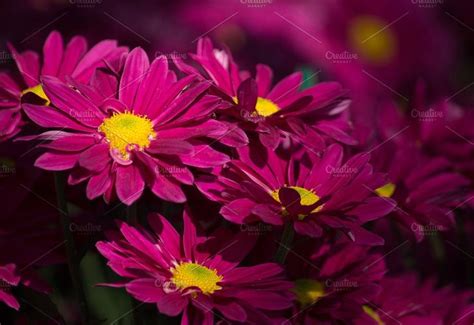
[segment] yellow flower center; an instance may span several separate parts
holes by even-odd
[[[48,106],[50,105],[50,100],[47,96],[41,84],[38,84],[38,85],[26,89],[21,92],[21,95],[22,97],[28,94],[33,94],[45,101],[44,105]]]
[[[352,21],[349,32],[349,40],[355,50],[365,59],[377,64],[383,64],[388,62],[393,58],[396,53],[397,43],[396,37],[389,27],[387,23],[376,17],[372,16],[361,16]]]
[[[308,306],[313,304],[325,295],[324,286],[321,282],[310,279],[299,279],[295,281],[295,286],[293,290],[295,292],[298,302],[303,306]]]
[[[279,111],[280,109],[277,104],[276,104],[270,100],[262,97],[258,97],[257,100],[255,108],[255,112],[253,114],[254,118],[256,116],[267,117],[272,115]],[[238,105],[238,101],[237,97],[233,97],[234,102]]]
[[[304,206],[309,206],[313,205],[319,201],[320,197],[313,192],[313,190],[309,190],[301,187],[295,186],[288,186],[285,188],[289,188],[294,190],[298,193],[300,197],[300,201],[299,203]],[[279,193],[280,189],[279,189],[272,191],[270,194],[274,200],[281,204],[281,202],[279,198]],[[310,212],[315,213],[320,211],[323,207],[323,205],[320,205]],[[307,216],[305,215],[300,215],[297,217],[301,220],[302,220]],[[284,210],[285,214],[286,210]]]
[[[396,187],[396,185],[392,183],[388,183],[383,186],[376,189],[375,191],[379,196],[389,198],[394,194]]]
[[[280,108],[274,103],[270,100],[265,98],[259,97],[258,97],[255,109],[258,115],[260,116],[267,117],[272,115],[280,110]]]
[[[381,319],[377,312],[370,307],[366,305],[363,305],[362,307],[364,312],[371,317],[371,318],[375,320],[378,325],[385,325],[385,324]]]
[[[222,276],[218,275],[216,269],[210,269],[200,264],[189,262],[178,264],[178,265],[171,269],[172,276],[171,280],[176,286],[178,288],[182,290],[193,287],[199,288],[203,294],[209,295],[223,288],[217,284],[224,278]]]
[[[149,146],[151,141],[155,138],[156,134],[153,129],[153,124],[147,117],[136,115],[130,112],[126,112],[122,113],[116,113],[111,117],[104,119],[103,123],[99,126],[99,131],[103,133],[111,148],[117,151],[125,158],[129,156],[128,151],[133,148],[140,150]]]

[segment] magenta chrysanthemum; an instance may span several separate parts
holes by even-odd
[[[172,316],[183,314],[182,324],[212,324],[215,312],[221,314],[223,318],[232,322],[251,323],[271,323],[271,317],[266,313],[288,309],[291,305],[292,294],[290,290],[293,285],[282,277],[283,269],[276,264],[268,263],[252,266],[240,267],[239,263],[251,250],[256,239],[243,233],[234,236],[225,231],[208,238],[199,235],[189,215],[185,211],[184,218],[184,235],[180,236],[173,227],[164,217],[154,214],[148,218],[153,233],[141,228],[134,228],[124,223],[120,223],[121,234],[116,234],[108,241],[97,243],[97,249],[109,260],[108,264],[116,273],[125,278],[125,283],[111,286],[120,286],[137,299],[147,303],[155,303],[161,313]],[[277,318],[272,321],[284,321]]]
[[[175,202],[185,202],[185,196],[181,188],[182,184],[193,185],[193,176],[188,166],[207,168],[220,165],[228,161],[227,156],[213,149],[210,144],[218,143],[221,136],[229,131],[228,126],[210,118],[211,113],[221,105],[221,99],[204,95],[210,83],[197,81],[192,76],[177,81],[175,74],[169,70],[166,58],[160,56],[150,64],[147,56],[141,48],[135,48],[126,58],[120,80],[107,72],[97,71],[90,87],[73,81],[69,85],[53,77],[43,77],[45,92],[51,100],[51,108],[27,104],[24,108],[29,118],[39,125],[51,130],[35,138],[54,141],[40,146],[48,150],[36,162],[36,166],[48,170],[72,170],[68,183],[73,184],[88,180],[87,195],[90,200],[104,194],[106,200],[110,201],[115,192],[122,203],[131,204],[139,198],[146,186],[158,197]]]
[[[26,103],[49,105],[50,101],[42,86],[40,76],[53,76],[63,80],[69,76],[80,82],[87,83],[97,68],[105,67],[107,63],[111,64],[128,50],[124,47],[118,47],[115,40],[105,40],[97,44],[89,50],[86,39],[81,36],[75,36],[64,46],[63,38],[59,32],[53,31],[49,35],[44,44],[42,58],[34,51],[17,52],[13,45],[9,45],[10,51],[18,69],[17,74],[0,73],[0,141],[10,138],[18,134],[25,122],[21,114],[21,107]]]
[[[199,178],[196,184],[207,197],[223,204],[221,214],[227,219],[236,223],[246,223],[260,220],[277,226],[292,221],[297,232],[314,237],[323,236],[326,228],[342,230],[354,240],[361,243],[384,243],[381,238],[365,230],[361,225],[371,220],[378,219],[390,212],[395,206],[395,201],[375,195],[375,189],[384,184],[384,179],[373,171],[369,163],[370,155],[363,153],[352,157],[343,164],[343,149],[338,145],[331,145],[320,157],[311,153],[295,154],[290,158],[285,158],[278,154],[262,147],[250,149],[246,147],[239,150],[240,160],[231,160],[229,168],[223,168],[216,172],[217,176],[204,176]]]
[[[293,280],[295,285],[294,291],[298,297],[293,312],[295,323],[309,324],[339,321],[343,323],[349,323],[356,317],[364,313],[362,306],[379,294],[381,290],[379,283],[383,278],[386,272],[386,268],[382,255],[371,251],[367,246],[363,246],[347,241],[338,241],[334,242],[323,240],[310,244],[297,246],[292,250],[296,253],[288,255],[287,267],[289,275]]]
[[[272,87],[273,73],[269,66],[257,64],[255,80],[251,78],[247,71],[241,71],[228,50],[219,50],[214,48],[209,38],[199,40],[197,52],[191,56],[198,63],[205,73],[185,63],[177,57],[175,61],[178,67],[184,72],[191,75],[197,75],[212,81],[217,94],[234,105],[222,113],[222,120],[238,123],[245,130],[251,133],[257,133],[260,140],[265,146],[274,149],[285,139],[319,150],[324,148],[328,139],[334,140],[348,144],[355,144],[354,140],[347,134],[349,127],[347,116],[343,114],[350,102],[345,97],[346,93],[338,83],[321,83],[302,91],[300,89],[304,81],[302,73],[298,72],[287,77]]]

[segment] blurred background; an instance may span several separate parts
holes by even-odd
[[[339,80],[351,91],[354,111],[371,109],[387,97],[406,102],[413,94],[417,82],[424,82],[431,100],[448,97],[463,105],[472,103],[473,92],[474,13],[472,0],[402,0],[398,1],[342,0],[210,0],[194,1],[184,0],[162,1],[54,0],[21,0],[17,1],[2,1],[0,6],[1,48],[3,66],[11,63],[5,45],[7,39],[21,48],[39,48],[49,32],[55,28],[68,37],[78,34],[84,35],[93,43],[105,38],[113,38],[130,47],[141,46],[155,55],[179,56],[186,59],[188,53],[194,51],[198,37],[207,36],[228,46],[242,66],[250,68],[260,61],[269,64],[280,77],[298,69],[306,71],[308,80]],[[370,129],[368,122],[359,120],[354,113],[354,121]],[[362,140],[367,136],[363,131],[358,131]]]
[[[470,0],[205,0],[198,1],[180,0],[167,1],[54,0],[2,0],[0,4],[0,70],[14,69],[14,63],[7,49],[7,41],[22,50],[31,49],[39,51],[47,35],[53,30],[59,30],[67,39],[77,34],[84,35],[92,45],[101,39],[118,39],[121,44],[131,47],[140,46],[153,55],[178,56],[186,60],[189,52],[194,52],[199,38],[206,36],[229,47],[238,63],[252,71],[256,63],[269,64],[278,78],[300,69],[305,73],[305,81],[311,84],[321,80],[335,80],[341,82],[348,90],[353,100],[352,117],[358,133],[357,137],[362,145],[369,140],[374,121],[367,119],[371,112],[387,101],[410,107],[416,86],[421,83],[426,87],[425,100],[430,104],[444,98],[469,109],[474,101],[474,3]],[[43,201],[55,202],[54,193],[41,188],[41,184],[51,181],[51,177],[31,170],[33,157],[23,154],[29,150],[28,146],[17,148],[20,160],[9,144],[0,148],[1,161],[14,161],[17,165],[8,167],[14,172],[1,173],[0,192],[15,187],[37,205],[42,215],[55,217],[56,212]],[[121,290],[107,289],[94,289],[94,294],[89,293],[90,300],[98,319],[120,319],[119,323],[127,321],[122,312],[132,308],[132,302]],[[86,271],[86,287],[91,290],[93,283],[110,281],[111,276],[96,253],[88,252],[81,267]],[[71,308],[66,300],[57,298],[68,294],[69,289],[64,287],[60,275],[62,266],[44,270],[44,275],[55,287],[52,299],[62,311]],[[37,310],[48,310],[48,315],[56,315],[54,303],[33,295],[23,302],[25,313],[35,313],[45,321],[51,321]],[[76,229],[78,235],[84,242],[93,241],[108,220],[90,222],[82,218]],[[431,264],[427,262],[425,273],[444,277],[446,283],[456,281],[462,286],[471,285],[464,275],[458,278],[450,276],[449,265],[456,265],[454,260],[434,272]],[[11,183],[28,184],[21,177],[28,174],[28,179],[35,179],[36,188],[43,196],[39,198]],[[82,210],[84,206],[96,213],[103,207],[81,200],[83,189],[79,189],[75,204]],[[0,307],[0,320],[12,321],[13,317],[10,310]],[[14,218],[20,211],[13,202],[7,214]],[[453,252],[453,259],[462,260],[461,265],[466,266],[465,257]],[[44,247],[55,246],[53,241]],[[152,312],[155,306],[145,307]],[[22,195],[9,193],[17,198]],[[466,267],[472,268],[472,261]]]

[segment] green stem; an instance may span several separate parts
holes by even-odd
[[[138,226],[139,224],[138,207],[138,203],[136,202],[126,208],[126,216],[128,223],[132,226]],[[131,316],[133,324],[138,325],[144,324],[144,322],[141,315],[139,310],[140,304],[133,298],[131,298],[131,300],[133,311],[131,312]]]
[[[288,253],[291,248],[291,245],[294,237],[294,233],[293,224],[289,221],[285,226],[282,235],[277,251],[274,258],[276,262],[280,264],[284,264],[285,261]]]
[[[90,319],[89,316],[87,302],[86,300],[80,273],[80,260],[71,229],[71,220],[69,215],[65,193],[66,181],[66,174],[57,171],[54,175],[55,184],[57,201],[58,208],[60,212],[60,217],[66,246],[68,267],[74,290],[80,307],[81,319],[83,324],[89,324]]]
[[[442,265],[445,259],[445,248],[443,244],[442,240],[438,233],[434,233],[433,235],[432,233],[429,239],[431,245],[431,249],[432,255],[437,262],[441,265]]]

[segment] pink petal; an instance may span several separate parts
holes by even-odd
[[[154,154],[177,155],[188,155],[193,154],[194,149],[192,145],[185,141],[170,139],[163,139],[159,138],[151,142],[150,148],[147,148],[147,152]]]
[[[109,189],[112,184],[111,173],[110,168],[104,168],[100,173],[91,177],[88,183],[86,191],[87,198],[91,200],[96,198],[102,195]]]
[[[42,144],[38,146],[61,151],[72,151],[70,152],[78,151],[82,151],[95,144],[97,139],[92,135],[88,135],[76,134],[78,135],[65,136],[57,139],[48,144]]]
[[[53,77],[42,77],[45,92],[55,107],[58,108],[70,117],[82,124],[93,128],[97,128],[102,123],[105,116],[90,100],[69,87],[58,79]]]
[[[241,322],[244,322],[247,318],[247,313],[246,313],[244,308],[238,304],[234,302],[228,302],[230,303],[222,304],[215,304],[215,308],[223,314],[223,316],[230,320]]]
[[[233,201],[225,205],[221,208],[220,213],[223,217],[232,222],[240,224],[245,223],[247,218],[252,214],[252,209],[256,206],[255,202],[249,199],[245,198],[241,198]]]
[[[31,120],[40,126],[47,128],[54,128],[69,129],[88,132],[91,132],[91,128],[90,128],[79,123],[65,114],[58,110],[47,106],[41,106],[29,104],[23,104],[23,110]]]
[[[139,87],[136,95],[134,107],[134,111],[138,114],[148,115],[148,112],[154,108],[151,105],[154,99],[165,85],[168,74],[168,62],[166,58],[162,56],[160,56],[151,63],[150,68]]]
[[[101,171],[110,163],[111,159],[109,152],[109,145],[105,143],[101,143],[93,146],[88,149],[80,154],[79,159],[79,165],[84,168],[91,171],[97,172]]]
[[[95,70],[99,67],[105,67],[107,61],[115,56],[118,56],[122,53],[126,51],[124,48],[117,48],[117,41],[113,40],[105,40],[98,43],[87,52],[82,58],[77,65],[77,66],[72,74],[72,77],[80,82],[87,83],[90,79]]]
[[[190,155],[182,156],[180,157],[183,163],[190,166],[206,168],[209,167],[213,167],[223,165],[231,160],[228,156],[213,149],[208,145],[203,144],[194,145],[194,153]]]
[[[146,76],[149,71],[149,63],[148,56],[142,48],[135,48],[129,53],[125,62],[124,70],[122,76],[120,83],[119,98],[122,102],[126,104],[128,108],[133,108],[136,94],[140,86],[142,81]]]
[[[119,198],[124,204],[129,205],[133,204],[137,200],[139,199],[143,192],[145,185],[144,181],[142,177],[138,168],[132,164],[128,166],[118,166],[116,174],[116,191]]]
[[[40,156],[35,162],[34,166],[47,170],[54,171],[58,171],[67,170],[73,168],[76,164],[79,158],[79,154],[71,154],[57,153],[47,152]]]
[[[167,251],[169,251],[174,258],[178,258],[181,257],[181,238],[179,234],[167,219],[156,213],[148,215],[148,219],[150,226],[164,245]]]
[[[163,299],[166,294],[164,292],[161,286],[162,284],[155,279],[137,279],[126,284],[126,288],[127,292],[131,294],[134,298],[140,301],[148,303],[156,303]]]
[[[63,40],[61,34],[56,31],[52,31],[49,35],[43,47],[43,65],[41,73],[44,76],[57,76],[59,72],[59,68],[62,61],[63,53],[64,50],[63,45]]]
[[[262,64],[257,64],[256,69],[256,81],[258,88],[258,95],[261,97],[265,97],[267,96],[271,86],[273,77],[273,72],[269,66]]]
[[[82,56],[87,52],[87,42],[85,38],[81,36],[74,36],[69,42],[66,47],[63,58],[61,66],[59,72],[58,77],[62,79],[66,76],[71,75],[73,72]]]
[[[28,87],[34,87],[40,83],[39,76],[39,57],[36,53],[29,51],[21,54],[17,52],[15,48],[10,44],[7,45],[14,58],[17,66],[25,82]]]

